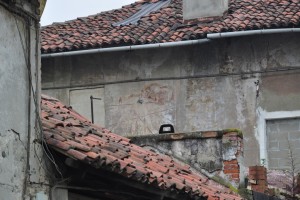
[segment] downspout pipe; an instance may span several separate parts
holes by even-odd
[[[194,40],[182,41],[175,42],[159,43],[154,44],[136,45],[127,46],[119,47],[103,48],[84,50],[65,52],[56,53],[42,54],[41,57],[43,58],[60,57],[65,56],[69,56],[80,55],[97,53],[112,52],[125,51],[138,50],[147,49],[162,48],[173,47],[184,46],[200,44],[209,42],[210,40],[205,38],[205,39]]]
[[[259,30],[239,31],[235,32],[215,33],[207,34],[207,37],[204,39],[193,40],[173,42],[161,43],[152,44],[136,45],[127,46],[119,47],[101,48],[95,49],[83,50],[66,52],[54,53],[43,54],[42,53],[41,58],[49,58],[56,57],[69,56],[89,54],[97,53],[112,52],[125,51],[138,50],[147,49],[162,48],[173,47],[193,45],[201,44],[209,42],[214,39],[228,38],[233,37],[246,36],[257,35],[285,33],[291,33],[300,32],[300,28],[284,28],[282,29],[265,29]]]
[[[241,31],[233,32],[215,33],[207,34],[207,39],[214,40],[212,39],[217,39],[235,37],[245,36],[260,35],[270,34],[287,33],[293,33],[300,32],[300,28],[284,28],[282,29],[267,29],[257,30]]]

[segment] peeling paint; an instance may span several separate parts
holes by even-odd
[[[1,115],[0,129],[0,199],[17,200],[21,199],[28,200],[30,195],[36,192],[28,182],[35,182],[40,183],[34,177],[36,173],[45,177],[45,172],[43,168],[32,175],[29,171],[30,169],[41,165],[34,156],[41,155],[42,151],[32,148],[33,141],[36,137],[35,129],[36,121],[36,108],[34,107],[32,95],[29,102],[29,91],[34,90],[37,97],[40,92],[40,84],[36,79],[40,80],[39,51],[38,38],[38,27],[33,18],[27,19],[28,15],[35,14],[38,8],[34,8],[33,1],[26,1],[20,0],[17,6],[13,3],[7,4],[8,8],[4,8],[2,2],[0,6],[0,17],[1,21],[0,26],[0,50],[1,70],[0,87],[1,91],[0,100],[0,117]],[[29,87],[28,68],[30,69],[32,84],[32,88]],[[42,190],[46,190],[42,185],[37,186]],[[29,61],[27,55],[31,55]],[[24,8],[26,12],[21,12]],[[29,19],[30,23],[26,23]],[[31,140],[28,142],[29,138],[29,135]]]
[[[196,133],[169,134],[172,140],[160,140],[161,135],[145,136],[136,137],[132,138],[132,142],[136,144],[153,148],[172,156],[180,160],[185,163],[187,163],[197,170],[203,172],[209,176],[212,177],[216,175],[221,176],[235,186],[238,185],[245,175],[241,171],[243,168],[243,143],[239,132],[229,132],[223,131],[219,133],[224,133],[223,137],[215,133],[218,132],[203,132],[203,138],[197,137]],[[193,140],[191,136],[195,136]]]
[[[259,139],[255,134],[258,127],[256,111],[259,106],[268,111],[286,110],[287,111],[300,110],[300,97],[297,82],[300,78],[298,70],[286,72],[262,73],[256,73],[245,75],[227,75],[228,72],[240,73],[245,72],[250,73],[256,70],[274,70],[279,67],[286,68],[300,66],[299,56],[300,52],[298,34],[279,34],[231,38],[225,39],[199,46],[189,46],[177,48],[170,48],[124,52],[113,52],[104,56],[93,55],[77,56],[65,58],[43,59],[43,86],[49,88],[45,91],[64,99],[68,99],[69,86],[95,84],[101,83],[105,85],[105,103],[106,127],[121,135],[137,135],[158,134],[158,127],[164,123],[172,123],[178,132],[187,132],[225,129],[229,127],[237,127],[243,131],[245,144],[245,165],[249,166],[260,163],[259,153]],[[260,95],[256,99],[256,87],[254,82],[260,80]],[[56,86],[66,87],[64,89],[48,89]]]
[[[141,92],[140,96],[147,101],[144,102],[149,103],[153,103],[161,105],[163,105],[174,100],[174,95],[173,88],[169,87],[171,86],[162,85],[158,83],[154,83],[146,85],[145,85]]]

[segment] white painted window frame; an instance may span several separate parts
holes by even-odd
[[[300,118],[300,110],[292,111],[282,111],[268,112],[262,109],[263,108],[258,108],[257,111],[257,117],[258,115],[257,122],[257,134],[259,139],[260,157],[260,163],[268,168],[268,163],[267,144],[266,126],[266,122],[269,120],[285,119],[296,118]]]

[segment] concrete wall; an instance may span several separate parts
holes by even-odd
[[[40,67],[38,37],[39,39],[38,28],[33,20],[30,28],[25,22],[25,14],[21,17],[17,14],[23,11],[15,11],[14,14],[6,9],[7,4],[0,1],[0,58],[1,62],[0,73],[0,114],[1,118],[0,123],[0,199],[18,200],[19,199],[32,199],[46,197],[47,190],[40,185],[46,182],[41,163],[37,159],[37,155],[41,160],[41,149],[40,145],[33,141],[39,137],[35,131],[36,125],[36,116],[39,108],[36,110],[33,99],[33,95],[30,90],[29,78],[28,71],[30,71],[32,78],[32,86],[36,93],[37,99],[40,93]],[[28,12],[32,8],[28,4],[23,2],[23,5]],[[30,63],[27,68],[28,59],[30,56]],[[11,9],[14,10],[13,4],[10,4]],[[37,184],[30,184],[29,182]]]
[[[210,17],[223,16],[223,13],[228,10],[228,0],[183,0],[183,19],[186,20],[202,18],[206,17]]]
[[[93,114],[93,117],[94,123],[99,124],[105,124],[105,115],[104,94],[104,88],[93,88],[91,89],[86,88],[82,89],[76,89],[70,90],[70,94],[69,92],[70,98],[70,105],[72,105],[73,109],[74,109],[81,114],[91,119]],[[93,106],[93,113],[91,113],[91,108],[87,109],[88,104],[89,105]],[[92,95],[92,99],[91,101],[91,97]]]
[[[292,162],[295,162],[294,167],[298,173],[300,169],[299,157],[300,158],[300,118],[291,119],[277,120],[273,120],[267,121],[266,126],[267,144],[269,169],[280,169],[291,170]]]
[[[243,166],[244,165],[242,133],[236,130],[226,130],[222,131],[197,132],[189,133],[173,133],[157,135],[138,136],[130,137],[131,141],[136,144],[155,151],[169,155],[191,166],[195,169],[218,181],[221,179],[230,184],[237,187],[240,182],[243,182],[245,175]]]
[[[188,132],[225,129],[233,127],[242,130],[244,134],[245,151],[245,166],[260,164],[260,136],[257,132],[259,121],[257,120],[258,110],[263,110],[263,112],[300,110],[300,88],[298,82],[300,75],[300,57],[299,34],[294,34],[283,34],[232,38],[216,40],[208,43],[195,46],[107,53],[77,56],[51,58],[42,60],[42,82],[43,92],[59,99],[68,104],[69,100],[69,93],[71,88],[97,87],[104,87],[105,121],[105,126],[118,134],[129,136],[138,135],[157,134],[160,126],[165,123],[173,123],[176,132]],[[299,70],[291,70],[263,73],[266,70],[286,69],[299,67]],[[254,83],[259,81],[258,86]],[[90,109],[88,104],[86,109]]]

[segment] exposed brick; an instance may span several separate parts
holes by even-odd
[[[234,160],[227,161],[223,161],[224,165],[234,164],[238,164],[238,162],[235,158]]]
[[[222,171],[226,174],[233,173],[239,173],[239,169],[238,168],[236,169],[224,169],[224,171]]]
[[[250,166],[249,168],[249,172],[254,171],[262,171],[266,172],[266,168],[263,166]]]
[[[231,174],[231,177],[234,179],[239,179],[239,173],[235,173]]]
[[[259,176],[263,176],[267,173],[266,172],[262,171],[256,171],[258,172],[253,171],[248,173],[250,174],[248,175]]]
[[[239,169],[239,165],[237,164],[233,164],[231,165],[224,165],[224,170],[233,169]]]
[[[254,175],[262,175],[266,174],[266,171],[262,171],[261,170],[257,171],[249,171],[249,174]]]
[[[214,131],[212,132],[203,132],[202,135],[203,138],[216,138],[218,135],[218,133]]]
[[[261,168],[251,168],[253,169],[249,169],[249,173],[253,173],[254,172],[255,173],[260,172],[264,173],[267,171],[265,169]]]
[[[251,181],[252,179],[254,183],[250,183],[251,189],[254,191],[260,192],[264,193],[267,189],[267,175],[266,168],[262,166],[253,166],[249,167],[249,175],[248,177]]]
[[[228,161],[223,161],[223,173],[227,175],[232,181],[238,182],[239,180],[239,178],[240,168],[237,160],[232,160]]]
[[[228,133],[224,133],[223,136],[224,137],[232,137],[230,136],[238,137],[238,133],[236,132],[226,132]]]
[[[249,180],[250,179],[257,180],[266,180],[267,179],[265,175],[259,175],[261,176],[253,175],[248,175]]]

